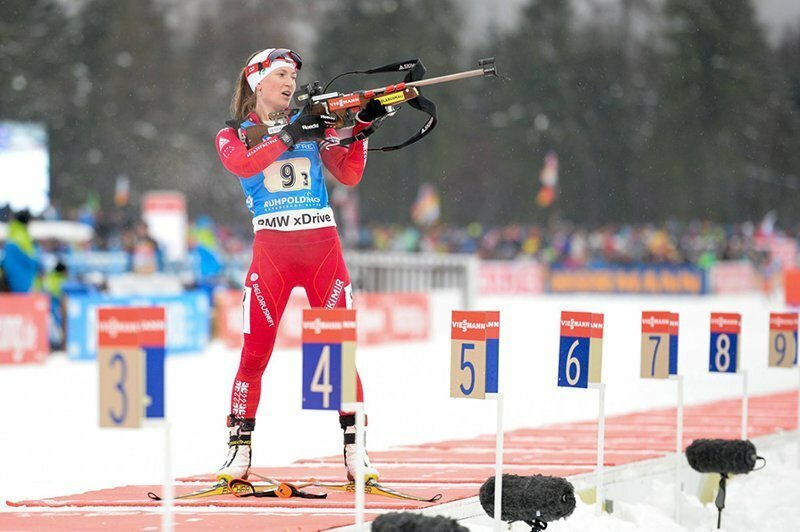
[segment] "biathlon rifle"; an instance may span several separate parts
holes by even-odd
[[[477,61],[480,68],[422,80],[426,70],[420,59],[403,61],[367,70],[346,72],[335,77],[323,88],[320,82],[315,81],[302,87],[295,95],[295,101],[303,109],[291,109],[270,113],[269,118],[271,125],[256,125],[245,128],[246,142],[249,148],[261,142],[264,136],[273,134],[276,129],[289,123],[291,117],[299,112],[307,114],[322,116],[336,129],[353,127],[356,123],[356,115],[373,100],[377,100],[386,107],[388,117],[397,112],[397,106],[407,103],[416,109],[428,114],[429,118],[417,133],[399,145],[379,148],[370,148],[371,150],[390,151],[399,149],[414,143],[432,131],[437,123],[436,108],[433,102],[422,96],[419,88],[478,76],[497,77],[494,58],[490,57]],[[351,74],[373,74],[387,72],[405,72],[406,76],[402,82],[373,89],[361,90],[345,94],[338,92],[326,92],[329,86],[340,77]],[[345,146],[357,140],[362,140],[374,132],[386,117],[381,117],[353,137],[340,140],[338,144]]]

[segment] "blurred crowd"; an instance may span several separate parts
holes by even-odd
[[[357,249],[370,250],[476,254],[484,260],[533,260],[544,264],[568,267],[645,264],[693,265],[705,268],[720,260],[747,260],[759,266],[770,260],[769,253],[760,244],[766,237],[783,234],[773,228],[747,222],[735,224],[722,224],[703,221],[694,221],[687,223],[670,222],[663,224],[608,224],[593,228],[562,222],[552,223],[545,226],[512,224],[498,227],[474,223],[464,227],[441,225],[422,230],[416,227],[394,225],[390,226],[372,225],[362,228],[354,245]]]
[[[748,261],[766,277],[780,270],[779,260],[786,262],[786,257],[778,257],[773,244],[778,239],[789,243],[789,261],[793,263],[796,253],[796,232],[780,231],[769,218],[757,224],[749,222],[726,224],[701,221],[654,224],[608,224],[591,228],[562,221],[539,225],[518,225],[490,226],[475,222],[464,226],[436,224],[426,228],[410,225],[367,224],[356,229],[343,227],[345,248],[357,250],[473,254],[485,260],[521,260],[568,268],[620,265],[688,265],[707,269],[719,261]],[[51,296],[55,328],[51,339],[56,346],[63,342],[63,296],[73,282],[72,290],[103,289],[104,280],[95,282],[88,276],[70,270],[75,258],[85,252],[111,252],[122,259],[120,271],[146,274],[160,272],[178,274],[187,286],[211,290],[222,285],[238,286],[247,267],[252,233],[248,225],[235,226],[217,223],[208,216],[198,216],[188,227],[187,258],[179,263],[168,262],[160,244],[151,235],[144,221],[119,209],[112,217],[97,209],[81,208],[68,214],[67,218],[91,227],[91,237],[84,240],[62,235],[33,239],[28,228],[34,219],[29,212],[0,208],[0,218],[5,230],[0,236],[0,292],[42,292]],[[63,218],[52,208],[37,219],[45,221],[59,221]]]

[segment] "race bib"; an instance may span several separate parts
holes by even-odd
[[[279,160],[268,166],[263,172],[265,177],[264,183],[268,191],[273,192],[284,192],[311,189],[311,184],[310,173],[311,161],[306,158],[290,158],[292,159]]]

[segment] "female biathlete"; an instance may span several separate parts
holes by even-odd
[[[261,379],[272,353],[277,329],[291,291],[296,286],[303,286],[312,307],[333,308],[350,308],[352,303],[351,286],[323,176],[323,165],[340,183],[353,186],[361,180],[367,156],[367,140],[357,141],[345,148],[337,145],[336,133],[323,118],[302,113],[283,127],[269,120],[270,113],[287,110],[296,87],[296,76],[301,67],[300,55],[290,50],[269,48],[251,55],[241,72],[231,104],[233,116],[240,126],[223,128],[216,136],[216,146],[223,166],[238,177],[244,192],[247,207],[253,215],[254,238],[251,264],[245,280],[243,303],[244,315],[244,342],[238,371],[233,384],[230,414],[227,419],[229,446],[227,459],[218,473],[218,478],[246,478],[251,464],[251,446],[256,414],[261,392]],[[355,414],[340,412],[340,425],[344,432],[344,461],[348,479],[353,480],[355,472]],[[386,114],[386,109],[377,100],[359,113],[353,135],[368,127],[371,122]],[[258,124],[268,125],[268,134],[248,149],[243,128]],[[364,466],[365,480],[378,480],[378,473],[366,457]],[[361,381],[357,376],[357,397],[360,402],[363,397]]]

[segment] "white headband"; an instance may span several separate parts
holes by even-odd
[[[246,68],[246,78],[252,91],[255,92],[258,84],[272,72],[277,69],[283,67],[288,67],[293,70],[297,70],[297,65],[292,61],[282,56],[270,62],[268,56],[277,49],[269,48],[257,54],[251,59]],[[266,62],[270,63],[264,68],[260,68],[259,65]]]

